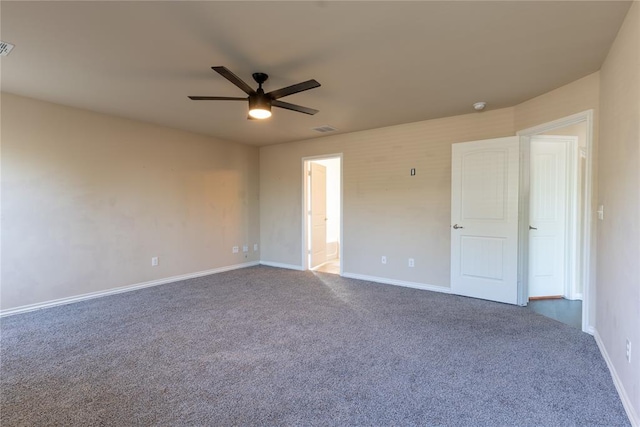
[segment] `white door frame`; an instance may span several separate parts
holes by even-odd
[[[521,154],[520,199],[520,212],[518,278],[519,286],[518,298],[519,305],[526,305],[528,300],[528,282],[529,208],[529,181],[530,137],[539,134],[548,132],[560,128],[584,122],[586,123],[586,163],[584,196],[584,212],[580,212],[584,219],[582,227],[578,232],[582,233],[583,256],[579,263],[579,274],[575,277],[581,277],[583,281],[582,326],[582,331],[591,334],[595,331],[591,308],[595,306],[595,290],[592,285],[591,276],[591,262],[592,222],[593,218],[591,206],[592,200],[593,176],[593,110],[588,110],[570,116],[519,131],[516,133],[520,138]]]
[[[308,253],[309,241],[308,236],[309,218],[308,214],[309,210],[308,198],[309,196],[308,192],[309,178],[306,167],[307,162],[321,160],[333,159],[338,158],[340,163],[340,245],[339,249],[340,263],[340,276],[343,276],[344,260],[343,219],[343,211],[344,207],[343,200],[343,153],[331,154],[303,157],[301,162],[302,174],[301,173],[302,181],[302,221],[301,240],[302,244],[301,265],[303,270],[309,270],[309,260]]]

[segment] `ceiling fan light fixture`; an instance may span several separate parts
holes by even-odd
[[[249,114],[252,118],[259,119],[265,119],[271,117],[272,114],[270,110],[265,108],[256,108],[249,110]]]
[[[252,118],[259,119],[265,119],[271,117],[271,105],[269,101],[262,95],[258,93],[249,97],[249,114]]]

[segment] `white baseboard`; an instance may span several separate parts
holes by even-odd
[[[301,266],[297,265],[286,264],[273,262],[265,261],[260,261],[260,265],[262,265],[266,266],[293,270],[304,271],[304,270]]]
[[[203,271],[165,278],[136,284],[128,285],[116,288],[100,291],[64,298],[12,308],[4,310],[0,310],[0,317],[23,313],[51,307],[73,303],[105,296],[132,291],[149,287],[161,285],[183,280],[200,277],[223,272],[259,265],[258,261],[232,265]]]
[[[342,277],[385,284],[393,285],[437,292],[450,294],[451,292],[450,288],[414,282],[405,281],[399,280],[365,275],[343,272]]]
[[[631,400],[623,386],[612,362],[597,330],[594,330],[594,334],[593,334],[599,349],[608,367],[615,386],[627,415],[633,427],[640,427],[640,419],[634,409]]]

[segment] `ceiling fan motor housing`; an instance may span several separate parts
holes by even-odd
[[[264,110],[271,111],[271,103],[269,97],[265,96],[264,91],[260,88],[257,92],[249,96],[249,110],[260,109]]]

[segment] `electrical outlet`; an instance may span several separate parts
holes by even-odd
[[[233,246],[232,251],[232,253],[239,253],[239,247],[237,246]]]
[[[597,212],[599,221],[600,220],[604,220],[604,207],[603,205],[599,205]]]
[[[159,264],[159,258],[157,257],[152,257],[151,261],[151,265],[154,266],[158,266]]]
[[[244,253],[248,252],[249,248],[248,249],[248,245],[244,245],[243,248],[243,252],[246,252]]]
[[[413,258],[409,258],[408,261],[408,267],[414,267],[415,265],[414,259]]]
[[[631,343],[629,339],[627,339],[626,342],[626,358],[629,363],[631,363]]]
[[[253,250],[256,251],[258,251],[258,245],[256,242],[253,246]]]
[[[386,256],[382,256],[381,258],[381,262],[382,264],[386,264],[387,262],[387,258]]]

